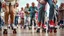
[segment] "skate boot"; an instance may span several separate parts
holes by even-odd
[[[46,28],[47,28],[46,24],[42,24],[42,29],[43,27],[42,31],[43,33],[43,31],[46,32]]]
[[[7,25],[6,25],[4,26],[3,27],[3,34],[7,34],[8,33],[7,29]]]

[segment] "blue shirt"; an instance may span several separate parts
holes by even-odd
[[[38,10],[36,6],[34,7],[31,6],[29,9],[30,13],[30,17],[34,18],[35,16],[35,11]]]

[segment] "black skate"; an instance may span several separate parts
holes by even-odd
[[[15,28],[14,30],[13,28],[13,34],[16,34],[17,33]]]
[[[7,34],[7,29],[4,29],[3,34]]]
[[[36,32],[39,33],[40,33],[40,28],[38,28]]]

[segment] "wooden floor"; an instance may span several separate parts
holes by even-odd
[[[13,34],[11,29],[8,29],[8,34],[2,34],[3,29],[1,32],[0,30],[0,36],[64,36],[64,29],[57,29],[57,33],[48,33],[44,32],[36,33],[36,30],[31,29],[33,30],[23,29],[17,28],[17,34]]]

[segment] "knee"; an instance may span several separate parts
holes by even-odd
[[[7,9],[6,12],[9,12],[9,9]]]

